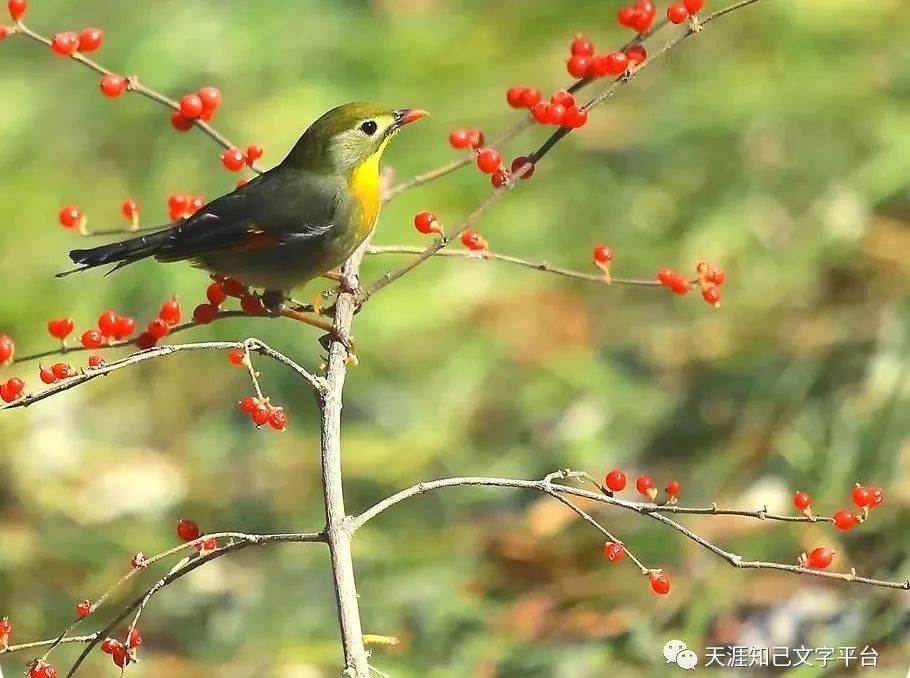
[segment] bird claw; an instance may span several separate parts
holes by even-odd
[[[319,343],[327,352],[330,351],[331,344],[336,341],[342,344],[348,353],[350,359],[352,359],[355,365],[357,361],[355,351],[354,337],[347,333],[342,333],[337,330],[333,330],[333,332],[324,335],[319,338]]]

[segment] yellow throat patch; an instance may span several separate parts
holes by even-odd
[[[357,226],[357,238],[365,237],[374,226],[377,219],[381,200],[380,196],[379,163],[383,153],[391,138],[391,134],[382,143],[378,149],[353,171],[350,183],[351,189],[361,208],[361,218]]]

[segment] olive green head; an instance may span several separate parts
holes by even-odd
[[[420,109],[392,109],[376,104],[357,102],[341,105],[328,111],[310,126],[288,155],[282,164],[321,173],[349,175],[365,162],[383,151],[390,138],[403,126],[428,114]]]

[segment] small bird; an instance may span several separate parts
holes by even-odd
[[[233,278],[251,287],[264,288],[262,299],[269,312],[279,313],[291,289],[339,267],[367,237],[376,223],[381,203],[379,161],[390,140],[404,126],[428,115],[424,110],[410,108],[394,110],[370,103],[347,103],[326,112],[307,129],[284,160],[278,165],[231,192],[212,201],[191,216],[152,233],[93,248],[72,250],[68,255],[80,268],[60,273],[58,277],[111,263],[117,264],[112,271],[150,256],[161,262],[189,261],[217,276]]]

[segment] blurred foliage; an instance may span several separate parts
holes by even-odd
[[[807,489],[824,512],[846,504],[853,481],[886,485],[889,499],[867,524],[849,533],[729,520],[687,520],[712,539],[751,558],[791,562],[799,552],[824,543],[838,548],[837,567],[887,579],[909,577],[910,457],[907,272],[910,267],[910,7],[903,1],[765,1],[716,23],[646,70],[549,156],[534,175],[483,219],[479,227],[495,250],[587,269],[592,244],[606,239],[616,250],[615,274],[649,276],[662,264],[689,271],[703,258],[727,270],[722,309],[653,289],[592,286],[487,262],[433,260],[373,300],[355,323],[361,362],[347,381],[344,440],[347,499],[353,511],[423,478],[479,474],[535,478],[562,466],[602,473],[613,465],[682,481],[684,502],[788,509],[792,489]],[[505,490],[463,487],[413,499],[368,525],[354,543],[365,629],[404,637],[400,648],[376,650],[372,663],[394,676],[667,676],[660,647],[677,636],[698,650],[708,644],[876,646],[882,657],[876,676],[902,676],[908,661],[908,595],[797,577],[735,570],[646,519],[594,509],[649,565],[665,567],[675,582],[671,596],[657,599],[630,563],[606,565],[596,535],[554,502]],[[174,519],[192,516],[206,528],[263,532],[313,529],[321,526],[316,415],[311,397],[296,378],[260,360],[265,387],[292,415],[285,435],[253,430],[233,403],[250,390],[247,378],[218,355],[183,355],[107,378],[30,408],[3,413],[0,438],[0,612],[15,618],[17,641],[52,636],[73,616],[73,601],[101,592],[123,572],[133,552],[155,553],[174,543]],[[44,34],[96,24],[107,31],[100,61],[175,96],[214,83],[226,98],[215,124],[235,141],[263,144],[275,163],[312,119],[337,102],[365,99],[429,109],[434,115],[398,138],[386,158],[401,179],[452,159],[445,137],[456,124],[503,130],[516,119],[502,97],[508,85],[563,86],[565,49],[574,31],[584,30],[602,47],[626,40],[613,18],[618,2],[375,0],[306,2],[33,0],[28,21]],[[45,320],[70,313],[84,328],[107,306],[146,318],[174,291],[189,310],[203,294],[205,275],[186,266],[136,265],[109,278],[94,274],[55,280],[75,237],[54,225],[60,205],[78,202],[96,227],[117,223],[123,197],[139,199],[145,222],[164,222],[168,192],[227,192],[236,180],[220,167],[217,148],[200,133],[175,134],[163,109],[137,97],[105,100],[94,76],[24,39],[0,44],[1,324],[23,351],[49,346]],[[141,623],[147,643],[132,676],[273,676],[301,678],[336,675],[339,651],[326,556],[320,546],[288,545],[245,551],[206,566],[157,596]],[[487,179],[468,169],[398,199],[382,215],[376,243],[424,243],[409,224],[414,211],[432,209],[454,224],[490,191]],[[239,319],[197,330],[192,339],[260,337],[315,368],[320,360],[314,334],[286,323]],[[508,154],[528,152],[547,132],[536,128],[508,145]],[[370,257],[362,279],[371,280],[397,260]],[[85,675],[112,675],[109,659],[96,652]],[[792,676],[848,675],[854,672],[802,668]],[[5,675],[19,675],[22,657],[3,657]],[[35,380],[33,364],[5,369]],[[54,655],[61,666],[76,650],[69,646]]]

